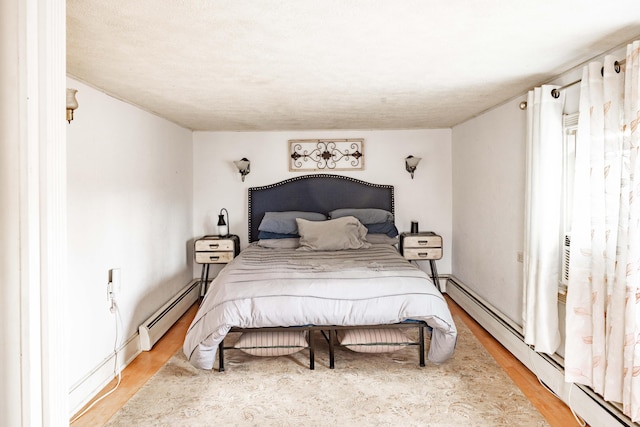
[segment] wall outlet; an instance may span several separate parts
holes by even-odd
[[[517,262],[522,263],[523,263],[523,253],[522,251],[518,251],[517,254]]]
[[[120,293],[121,287],[121,282],[120,269],[116,268],[109,271],[109,287],[111,294],[112,298],[114,298]]]
[[[107,285],[107,303],[108,301],[110,311],[114,314],[116,307],[116,303],[115,305],[116,297],[119,295],[121,287],[120,269],[110,269],[109,272],[109,281]]]

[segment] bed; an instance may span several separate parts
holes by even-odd
[[[446,302],[427,274],[403,258],[392,244],[394,203],[394,186],[373,184],[344,176],[321,174],[300,176],[270,185],[249,188],[248,235],[250,245],[222,270],[212,282],[186,335],[183,350],[192,365],[202,369],[213,369],[218,354],[218,370],[224,371],[225,337],[231,332],[241,332],[244,343],[235,347],[256,355],[282,355],[308,348],[310,369],[314,368],[315,335],[327,338],[329,343],[330,367],[334,367],[334,342],[356,351],[389,351],[407,345],[418,345],[422,367],[425,353],[424,332],[431,331],[428,359],[438,364],[446,361],[454,352],[457,331]],[[418,343],[402,340],[397,331],[411,327],[420,329]],[[372,222],[381,214],[387,216],[377,222]]]

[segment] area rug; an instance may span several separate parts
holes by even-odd
[[[439,365],[428,362],[424,368],[419,367],[417,347],[409,347],[392,353],[378,354],[356,353],[347,349],[336,348],[336,369],[328,369],[328,354],[321,339],[317,339],[315,371],[308,368],[308,354],[306,350],[289,356],[271,357],[254,357],[237,350],[225,351],[225,372],[199,370],[191,366],[180,349],[109,421],[108,426],[389,426],[549,426],[544,419],[459,318],[454,317],[459,333],[455,354],[448,362]]]

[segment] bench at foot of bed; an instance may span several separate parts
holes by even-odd
[[[406,346],[418,346],[420,367],[425,367],[425,328],[430,328],[423,322],[405,322],[396,324],[363,326],[316,326],[294,327],[250,328],[232,328],[230,332],[241,332],[240,341],[233,346],[225,346],[224,339],[219,345],[218,351],[219,363],[219,372],[224,372],[224,352],[231,349],[240,350],[255,356],[275,356],[292,354],[305,348],[309,348],[309,366],[310,370],[315,370],[315,353],[314,332],[319,330],[329,345],[329,369],[335,369],[335,346],[339,345],[357,352],[375,353],[395,351]],[[418,343],[412,340],[400,331],[407,328],[418,328]]]
[[[315,370],[315,352],[313,328],[309,327],[284,327],[262,328],[234,328],[230,329],[230,333],[241,332],[240,340],[232,346],[224,346],[224,340],[220,343],[218,348],[219,362],[219,371],[224,373],[224,351],[232,349],[237,350],[241,350],[249,354],[256,356],[279,356],[293,354],[305,348],[309,348],[309,369]]]

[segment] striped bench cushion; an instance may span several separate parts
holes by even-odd
[[[341,345],[346,347],[351,350],[358,352],[373,353],[392,352],[400,349],[415,342],[399,329],[392,329],[383,328],[379,329],[350,329],[338,330],[337,336]]]
[[[308,347],[304,331],[284,331],[280,332],[243,332],[234,347],[254,356],[278,356],[292,354]]]

